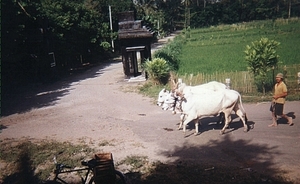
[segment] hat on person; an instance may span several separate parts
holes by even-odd
[[[278,73],[276,76],[276,78],[279,78],[283,79],[284,78],[282,73]]]

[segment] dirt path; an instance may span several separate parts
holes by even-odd
[[[203,125],[200,130],[201,134],[197,136],[191,135],[194,130],[190,130],[185,138],[182,132],[176,130],[179,119],[179,115],[173,115],[169,112],[163,111],[155,105],[154,100],[132,92],[126,92],[126,89],[131,89],[140,83],[128,83],[124,78],[121,61],[117,60],[106,65],[96,66],[82,73],[51,85],[32,89],[23,99],[16,94],[13,103],[19,103],[11,112],[21,112],[11,114],[0,119],[0,124],[4,126],[0,134],[0,139],[29,137],[36,139],[51,139],[61,141],[84,142],[104,152],[112,152],[117,161],[131,155],[149,156],[150,161],[159,160],[163,162],[179,163],[183,160],[190,162],[200,162],[215,164],[234,165],[244,168],[253,168],[260,172],[272,172],[276,174],[281,173],[295,181],[299,181],[300,167],[299,153],[300,143],[300,129],[298,118],[294,119],[295,124],[292,128],[283,122],[276,128],[271,128],[267,126],[271,121],[271,116],[268,110],[269,104],[265,103],[257,104],[244,104],[250,123],[255,123],[255,127],[247,133],[243,133],[242,124],[235,119],[225,135],[219,135],[219,131],[222,127],[214,124],[214,118],[203,118]],[[300,101],[287,102],[285,111],[297,116],[300,112]],[[112,142],[111,146],[99,147],[99,143],[105,141]],[[285,173],[278,169],[285,169]]]

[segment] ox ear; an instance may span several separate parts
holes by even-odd
[[[163,88],[161,92],[165,93],[169,93],[169,91],[167,89]]]

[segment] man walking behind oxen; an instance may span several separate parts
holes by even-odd
[[[272,105],[270,109],[272,113],[272,119],[273,123],[268,126],[271,127],[276,127],[277,125],[277,116],[281,116],[281,117],[286,119],[287,120],[289,125],[291,126],[293,125],[292,118],[293,117],[289,117],[285,114],[283,112],[285,102],[285,98],[287,95],[287,89],[286,85],[283,81],[284,78],[282,73],[278,73],[276,76],[276,83],[274,87],[274,93],[272,103]]]

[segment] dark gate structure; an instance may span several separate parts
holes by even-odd
[[[122,60],[124,72],[125,76],[135,76],[142,75],[143,71],[141,66],[145,60],[150,59],[151,61],[151,43],[153,39],[153,33],[149,31],[146,27],[142,26],[142,20],[134,20],[134,11],[129,11],[127,12],[123,12],[119,13],[118,17],[119,21],[118,25],[119,25],[118,37],[120,44],[122,55]]]

